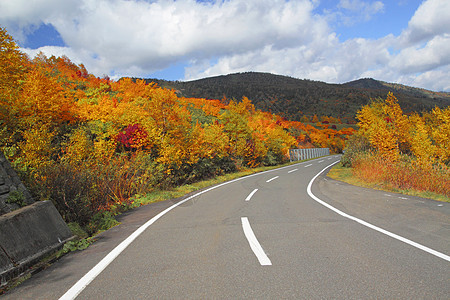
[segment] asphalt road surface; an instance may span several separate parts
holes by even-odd
[[[10,292],[0,297],[7,299],[58,299],[63,296],[67,299],[195,299],[450,299],[450,204],[421,198],[355,187],[326,177],[327,166],[339,160],[339,156],[330,156],[242,178],[204,191],[197,196],[152,204],[129,212],[120,217],[121,224],[99,235],[97,242],[84,251],[71,253]],[[140,228],[134,240],[129,243],[125,239]],[[165,214],[159,214],[169,208]]]

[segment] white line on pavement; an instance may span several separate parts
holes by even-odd
[[[297,167],[296,169],[295,169],[288,171],[288,173],[292,173],[296,171],[298,171]]]
[[[251,227],[247,217],[241,217],[242,225],[244,233],[247,239],[252,250],[258,259],[261,265],[272,265],[271,261],[265,253],[257,239]]]
[[[266,183],[268,183],[280,177],[278,176],[276,176],[266,181]]]
[[[247,197],[245,200],[245,201],[249,201],[252,197],[258,190],[259,189],[254,189]]]
[[[309,164],[303,167],[306,167],[304,168],[312,166],[312,164]]]
[[[450,256],[447,255],[434,250],[415,242],[393,233],[371,224],[367,222],[345,213],[338,209],[325,202],[314,195],[311,190],[312,185],[315,179],[328,168],[339,162],[338,161],[331,164],[318,173],[309,183],[307,188],[307,192],[311,198],[312,198],[317,202],[328,208],[333,211],[342,216],[374,230],[410,245],[424,251],[450,262]]]
[[[320,163],[324,162],[324,160],[320,160],[320,161],[317,162]]]

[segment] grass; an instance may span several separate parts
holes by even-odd
[[[0,287],[0,295],[1,295],[12,289],[13,289],[20,285],[30,278],[31,278],[31,273],[25,273],[25,274],[11,280],[7,283],[7,285]]]
[[[369,183],[362,180],[357,177],[354,173],[352,168],[343,167],[341,163],[336,165],[329,171],[328,176],[333,179],[345,182],[352,185],[380,190],[388,192],[392,192],[399,193],[407,195],[414,196],[431,199],[444,202],[450,202],[450,200],[447,196],[431,192],[425,191],[419,191],[411,189],[403,189],[393,188],[381,183]]]

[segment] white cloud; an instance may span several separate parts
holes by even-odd
[[[10,34],[12,34],[20,41],[24,41],[26,38],[26,34],[38,27],[43,23],[51,23],[54,16],[62,15],[66,15],[66,12],[70,12],[75,13],[77,10],[78,0],[67,0],[63,1],[57,0],[27,1],[11,1],[5,0],[0,2],[0,24],[7,27]]]
[[[417,10],[409,22],[407,29],[402,32],[400,39],[401,45],[412,45],[432,39],[434,36],[444,34],[450,34],[450,1],[446,0],[429,0],[423,2]]]
[[[278,48],[292,47],[307,43],[314,38],[313,34],[321,34],[327,31],[326,22],[312,15],[313,4],[308,0],[295,1],[273,0],[244,0],[220,1],[209,3],[199,3],[193,0],[161,1],[146,2],[142,1],[107,0],[91,1],[85,0],[79,2],[78,7],[65,10],[58,9],[53,13],[43,9],[36,10],[30,9],[28,13],[12,9],[25,4],[21,1],[14,1],[18,5],[10,8],[10,15],[2,16],[0,20],[10,21],[15,12],[18,19],[27,19],[19,25],[26,31],[32,24],[38,25],[40,21],[52,23],[68,47],[75,52],[99,56],[98,62],[103,62],[93,68],[103,67],[105,72],[123,72],[133,66],[148,73],[160,69],[184,59],[201,59],[238,54],[261,49],[269,45]],[[49,7],[55,1],[41,0],[42,7]],[[92,61],[88,56],[87,60]]]
[[[416,76],[411,75],[405,76],[405,78],[400,77],[401,82],[404,82],[412,86],[425,87],[432,90],[437,91],[450,91],[450,82],[449,78],[450,70],[450,65],[444,66],[439,68],[424,72]]]
[[[24,49],[30,56],[40,50],[47,55],[65,55],[75,62],[84,64],[89,71],[99,76],[105,74],[114,75],[143,76],[184,61],[190,62],[185,74],[186,79],[245,71],[261,71],[330,82],[342,82],[370,76],[381,80],[399,82],[441,90],[450,90],[449,82],[450,46],[450,0],[427,0],[420,6],[400,36],[389,35],[380,39],[351,39],[341,42],[329,26],[329,15],[319,15],[314,10],[318,4],[318,0],[222,0],[203,2],[192,0],[157,0],[153,1],[123,0],[42,0],[38,1],[16,0],[12,1],[0,1],[0,21],[17,38],[23,38],[29,31],[43,23],[51,24],[61,36],[67,47],[44,47],[36,50]],[[345,16],[359,16],[361,22],[384,10],[382,1],[341,0],[335,10]]]
[[[282,74],[300,78],[305,78],[330,82],[338,82],[349,81],[358,78],[365,70],[379,68],[389,62],[390,55],[386,48],[394,38],[390,36],[376,41],[361,39],[355,39],[340,43],[335,34],[331,33],[318,38],[309,44],[287,49],[275,49],[271,47],[238,55],[227,56],[220,58],[216,64],[209,66],[202,72],[198,72],[199,68],[195,65],[187,70],[187,78],[193,79],[210,76],[250,70]]]
[[[390,62],[390,66],[402,74],[424,72],[437,68],[441,66],[450,64],[450,34],[441,35],[435,36],[422,47],[418,46],[414,46],[408,47],[400,51],[400,53]]]

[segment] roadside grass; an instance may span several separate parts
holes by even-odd
[[[354,173],[352,168],[343,167],[341,162],[330,170],[328,174],[329,177],[336,180],[345,182],[352,185],[380,190],[388,192],[392,192],[399,193],[407,195],[414,196],[431,199],[444,202],[450,202],[449,197],[437,193],[425,191],[419,191],[411,189],[402,189],[391,187],[385,184],[381,183],[372,183],[366,182],[358,178]]]

